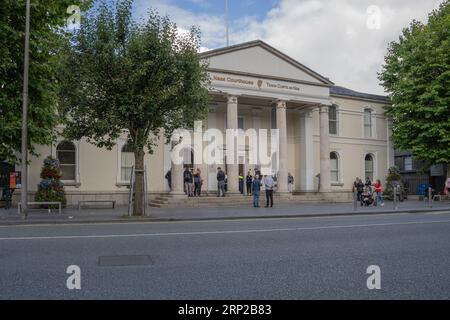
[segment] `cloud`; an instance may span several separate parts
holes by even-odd
[[[348,0],[307,0],[303,1],[295,0],[282,0],[279,5],[269,12],[267,17],[256,29],[262,39],[316,71],[331,79],[335,83],[355,90],[383,94],[384,90],[379,84],[376,73],[381,70],[388,43],[397,39],[402,29],[407,26],[412,19],[426,20],[428,14],[432,9],[437,8],[441,1],[377,0],[360,0],[356,1]],[[373,28],[367,20],[371,17],[366,10],[371,6],[377,6],[380,14],[379,29]],[[238,38],[245,38],[242,34]]]
[[[135,0],[134,13],[137,19],[141,19],[145,17],[150,7],[158,10],[160,14],[170,16],[173,22],[174,20],[181,29],[189,30],[190,26],[199,26],[202,34],[202,44],[208,47],[215,48],[225,46],[225,25],[223,16],[212,15],[204,13],[194,13],[176,6],[174,2],[167,0],[155,0],[151,1],[147,0]]]
[[[233,44],[257,39],[261,39],[338,84],[364,92],[383,94],[383,88],[378,84],[377,73],[381,68],[388,43],[398,39],[402,29],[408,25],[412,19],[425,21],[429,12],[438,7],[442,0],[413,1],[409,0],[279,0],[263,19],[257,19],[249,13],[230,22],[230,39]],[[159,9],[161,13],[167,13],[182,27],[187,29],[191,25],[199,25],[202,31],[202,46],[210,48],[222,47],[225,43],[225,30],[223,16],[192,12],[177,7],[175,2],[168,0],[145,1],[137,0],[136,11],[142,13],[151,5]],[[379,9],[379,27],[373,23],[373,8]]]

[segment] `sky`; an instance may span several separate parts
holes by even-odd
[[[376,75],[381,69],[389,42],[397,40],[402,30],[414,19],[426,22],[428,15],[433,9],[437,9],[444,0],[229,0],[230,45],[259,39],[264,41],[339,85],[358,91],[376,94],[385,94]],[[202,33],[202,51],[219,48],[226,46],[225,27],[225,0],[135,0],[134,11],[136,18],[144,18],[150,7],[155,8],[162,14],[167,14],[182,29],[188,29],[193,25],[199,26]]]

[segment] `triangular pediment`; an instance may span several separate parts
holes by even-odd
[[[201,57],[208,60],[210,70],[217,70],[235,72],[254,75],[280,78],[281,79],[288,79],[320,85],[334,85],[331,81],[310,69],[262,41],[258,40],[250,42],[210,51],[201,54]]]

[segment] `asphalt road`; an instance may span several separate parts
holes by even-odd
[[[234,221],[162,223],[67,225],[0,227],[0,299],[450,299],[450,212],[407,214],[312,218],[275,219]],[[65,284],[69,275],[65,272],[69,265],[78,265],[81,271],[81,290],[69,290]],[[367,289],[367,268],[372,265],[380,266],[381,273],[381,290]],[[148,260],[136,259],[131,255],[147,256]],[[115,261],[123,266],[110,266]]]

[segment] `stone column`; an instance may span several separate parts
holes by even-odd
[[[175,164],[172,160],[172,156],[173,148],[170,153],[171,159],[171,171],[172,189],[171,194],[176,196],[180,196],[184,195],[184,188],[183,173],[184,169],[183,162],[179,164]]]
[[[228,193],[239,193],[239,166],[237,162],[237,138],[234,145],[234,150],[233,159],[229,159],[227,156],[227,189]],[[229,95],[227,98],[227,129],[238,130],[238,97]],[[227,145],[232,142],[227,141]]]
[[[320,105],[320,192],[329,192],[331,188],[331,184],[330,159],[330,153],[329,140],[330,142],[329,133],[329,110],[328,106],[324,105]]]
[[[172,189],[171,194],[176,195],[184,195],[183,170],[183,165],[181,164],[176,164],[172,163],[172,168],[171,172],[172,178]]]
[[[276,115],[277,129],[279,129],[279,157],[277,182],[278,186],[278,192],[285,193],[283,192],[288,192],[288,167],[288,151],[287,132],[286,109],[286,101],[277,101],[276,110]]]
[[[314,156],[313,133],[313,122],[312,111],[309,109],[303,110],[299,110],[298,129],[300,139],[297,157],[298,168],[296,180],[295,182],[296,190],[303,192],[310,192],[314,191]]]
[[[259,140],[259,129],[261,129],[261,115],[262,109],[260,108],[253,108],[252,111],[253,129],[255,129],[257,135]],[[259,155],[258,157],[259,152],[259,148],[258,144],[254,144],[249,146],[250,150],[250,152],[255,151],[256,151],[256,156],[254,160],[255,163],[251,163],[250,167],[252,170],[252,174],[255,175],[255,173],[254,169],[257,168],[261,169],[260,168]]]

